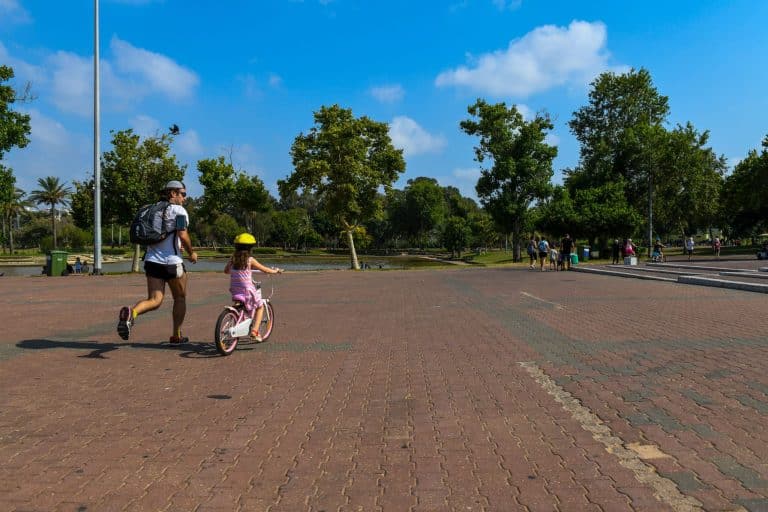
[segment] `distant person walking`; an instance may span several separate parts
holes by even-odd
[[[619,261],[621,250],[621,245],[618,239],[614,239],[611,249],[612,251],[612,264],[618,264],[620,260]]]
[[[561,251],[566,268],[566,270],[571,270],[571,255],[573,251],[573,241],[568,233],[562,240],[560,245],[561,247]]]
[[[688,238],[685,243],[685,247],[689,262],[690,260],[691,262],[695,244],[693,237],[688,237]]]
[[[558,250],[555,244],[549,249],[549,263],[550,261],[549,269],[552,270],[559,271],[559,260],[558,262],[559,254]]]
[[[187,343],[189,338],[182,336],[181,328],[186,314],[186,298],[187,274],[181,254],[182,247],[186,252],[190,262],[197,263],[198,255],[193,249],[188,231],[189,217],[186,209],[182,206],[186,198],[186,187],[182,182],[175,180],[168,182],[160,194],[160,200],[170,203],[161,215],[165,232],[170,234],[160,242],[147,246],[144,266],[147,283],[147,298],[138,302],[132,307],[124,307],[120,310],[117,331],[122,339],[127,340],[137,317],[143,313],[157,309],[162,303],[167,282],[174,300],[172,313],[173,329],[169,341],[174,344]]]
[[[715,237],[713,244],[713,248],[714,256],[718,259],[720,258],[721,244],[719,237]]]
[[[547,240],[542,236],[538,243],[538,252],[540,267],[540,272],[545,270],[544,266],[549,252],[549,244]]]
[[[534,265],[536,261],[536,257],[537,249],[536,242],[532,237],[528,243],[526,250],[529,257],[529,268],[534,270]]]
[[[636,248],[634,244],[633,243],[631,238],[628,238],[625,245],[624,246],[624,252],[625,256],[636,256]]]

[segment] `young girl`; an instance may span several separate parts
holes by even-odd
[[[266,267],[251,256],[250,252],[256,241],[254,237],[247,233],[242,233],[234,239],[235,251],[225,267],[224,272],[230,275],[230,289],[232,300],[242,302],[245,306],[246,310],[254,319],[251,324],[250,338],[260,343],[262,339],[258,332],[258,327],[262,320],[264,309],[261,292],[252,281],[252,271],[257,270],[268,274],[282,273],[283,269]]]
[[[559,271],[559,252],[554,244],[550,249],[549,256],[550,266],[550,270],[554,270]]]

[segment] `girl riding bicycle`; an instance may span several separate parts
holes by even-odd
[[[283,269],[266,267],[251,256],[251,249],[257,244],[255,239],[250,233],[243,233],[234,238],[235,251],[225,267],[224,272],[230,275],[230,291],[233,301],[242,302],[247,312],[252,318],[250,337],[259,343],[263,340],[257,331],[263,317],[264,307],[260,289],[256,287],[252,279],[252,271],[257,270],[269,274],[282,273]]]

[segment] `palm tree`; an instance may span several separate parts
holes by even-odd
[[[50,206],[51,219],[53,239],[53,248],[57,248],[56,225],[55,221],[56,205],[60,204],[65,207],[68,203],[68,199],[71,194],[71,190],[62,183],[60,183],[58,177],[49,176],[47,177],[38,179],[39,190],[33,190],[29,196],[30,200],[38,204],[45,204]]]
[[[18,188],[15,188],[10,198],[8,198],[4,201],[0,202],[0,212],[2,215],[4,226],[7,222],[9,237],[9,243],[10,253],[13,254],[14,250],[13,225],[13,218],[20,214],[25,212],[27,207],[31,206],[31,202],[25,199],[24,200],[25,192]]]

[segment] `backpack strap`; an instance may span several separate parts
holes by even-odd
[[[173,231],[173,238],[174,236],[173,242],[174,254],[179,256],[178,249],[178,238],[177,231],[174,227]],[[168,202],[167,203],[163,211],[162,217],[163,221],[163,228],[165,225],[165,221],[167,218],[167,213],[170,208],[171,204],[172,203]]]

